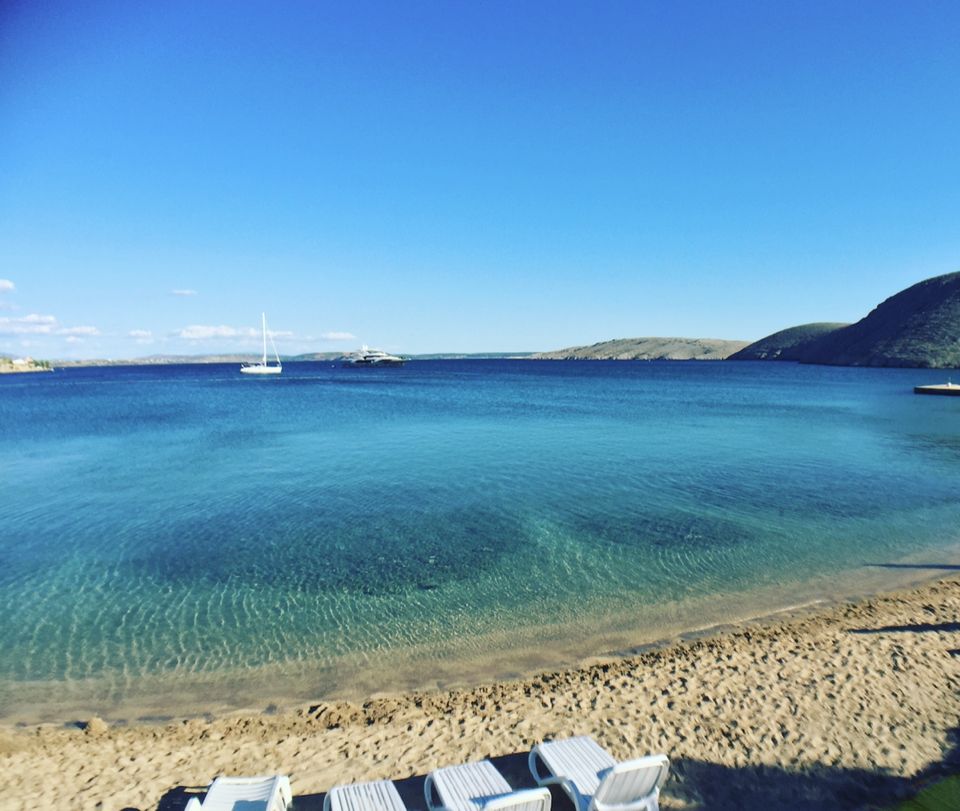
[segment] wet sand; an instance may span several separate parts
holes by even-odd
[[[467,689],[378,696],[363,702],[323,702],[273,714],[237,713],[214,719],[118,726],[95,721],[86,727],[49,725],[0,728],[0,768],[4,774],[1,809],[173,809],[218,774],[261,774],[279,771],[290,775],[298,809],[320,808],[321,793],[337,783],[382,778],[401,780],[401,792],[412,808],[421,808],[421,776],[441,765],[491,756],[517,788],[531,784],[523,754],[540,739],[590,733],[619,759],[662,750],[670,756],[673,769],[661,802],[664,808],[867,808],[887,804],[950,768],[960,772],[960,572],[947,572],[942,580],[888,595],[748,624],[660,646],[630,656],[591,660],[576,668]],[[567,811],[573,806],[556,794],[553,807]]]

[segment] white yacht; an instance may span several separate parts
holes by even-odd
[[[348,367],[395,366],[401,366],[406,362],[406,358],[389,354],[380,350],[371,350],[365,344],[360,350],[346,357],[343,362],[343,366]]]
[[[256,363],[242,365],[240,369],[241,373],[247,374],[264,375],[279,375],[282,371],[282,367],[271,333],[270,341],[276,360],[276,365],[269,365],[267,359],[267,337],[268,335],[265,316],[263,312],[262,317],[263,347],[263,352],[261,361]]]

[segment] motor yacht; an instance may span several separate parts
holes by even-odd
[[[381,350],[371,349],[364,345],[360,350],[346,357],[343,361],[343,366],[352,368],[359,367],[388,366],[401,366],[406,362],[406,358],[396,355],[392,355]]]

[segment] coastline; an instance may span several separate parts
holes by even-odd
[[[960,569],[960,541],[950,545],[906,556],[893,563],[871,564],[796,581],[782,581],[745,590],[610,610],[586,603],[580,606],[581,620],[513,626],[498,631],[369,652],[346,653],[324,662],[298,659],[253,667],[149,673],[118,672],[88,679],[25,681],[0,681],[0,727],[74,723],[96,716],[118,725],[165,722],[177,718],[211,718],[295,709],[307,702],[328,701],[362,702],[372,697],[433,691],[468,690],[478,685],[529,679],[543,672],[574,670],[596,662],[622,658],[729,631],[815,614],[843,603],[860,601],[937,580],[945,569]]]
[[[51,372],[55,371],[54,367],[46,366],[47,367],[35,366],[22,368],[16,367],[0,366],[0,374],[8,375],[21,374],[28,374],[46,372]]]
[[[924,778],[938,774],[943,759],[960,757],[960,571],[944,563],[936,580],[908,589],[845,603],[796,607],[786,613],[701,631],[630,654],[594,657],[576,667],[467,688],[384,694],[360,702],[322,701],[289,710],[241,711],[215,718],[149,723],[0,727],[0,761],[12,782],[6,796],[13,808],[94,807],[151,809],[178,787],[204,786],[217,774],[284,772],[291,776],[295,795],[317,795],[335,784],[357,780],[422,776],[439,765],[493,756],[517,785],[525,785],[520,755],[541,738],[590,733],[619,758],[664,750],[671,758],[673,775],[665,792],[663,808],[732,807],[747,797],[745,808],[772,802],[792,808],[802,796],[810,807],[857,807],[896,800]]]

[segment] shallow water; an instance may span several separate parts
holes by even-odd
[[[850,589],[907,571],[877,566],[907,559],[934,563],[950,559],[960,538],[960,399],[913,396],[912,385],[942,381],[943,373],[750,363],[423,361],[398,369],[343,369],[320,363],[287,364],[280,379],[248,379],[233,366],[113,367],[0,377],[0,617],[0,717],[34,717],[86,707],[111,714],[139,706],[161,711],[398,688],[514,672]]]

